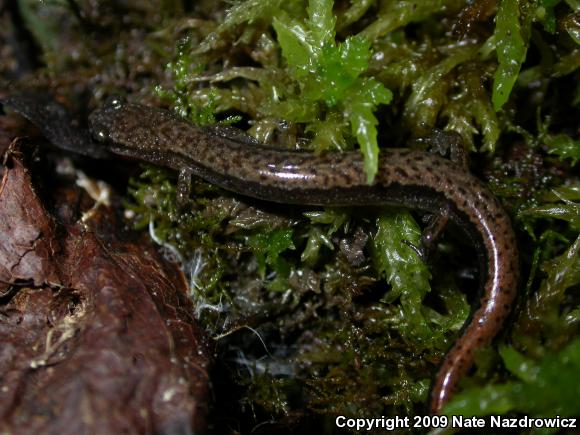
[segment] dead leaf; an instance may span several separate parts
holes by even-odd
[[[187,298],[184,281],[175,267],[164,263],[152,247],[119,240],[113,233],[105,239],[81,224],[63,226],[47,213],[34,188],[25,163],[26,158],[15,144],[9,152],[0,191],[0,271],[5,296],[0,299],[0,433],[196,433],[204,429],[208,403],[209,381],[207,371],[209,360],[206,338],[195,324],[193,303]]]

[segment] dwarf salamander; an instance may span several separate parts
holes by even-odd
[[[518,278],[518,251],[509,218],[495,197],[481,181],[451,161],[429,153],[404,149],[382,149],[376,178],[372,184],[367,184],[361,153],[355,152],[314,154],[310,152],[285,150],[250,144],[245,141],[220,135],[217,131],[196,126],[163,110],[132,104],[112,104],[96,111],[89,117],[92,135],[114,153],[168,167],[187,175],[192,174],[228,190],[251,197],[279,203],[321,206],[358,206],[397,205],[436,213],[445,209],[450,220],[459,226],[476,246],[481,265],[481,303],[464,327],[462,334],[447,353],[432,385],[429,408],[432,413],[438,413],[454,392],[459,381],[474,363],[474,352],[489,343],[498,332],[509,313],[516,295]]]

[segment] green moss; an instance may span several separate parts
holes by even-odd
[[[153,239],[164,246],[171,258],[176,256],[186,270],[191,273],[192,268],[199,267],[195,262],[201,262],[204,266],[192,276],[190,291],[206,303],[217,304],[224,296],[224,291],[228,289],[227,282],[222,281],[227,257],[235,253],[236,249],[226,249],[214,238],[219,232],[219,227],[230,215],[231,203],[209,196],[216,191],[207,185],[196,184],[194,191],[205,196],[198,198],[192,206],[196,208],[197,213],[185,213],[176,205],[176,181],[174,175],[166,170],[149,166],[141,175],[139,179],[132,180],[130,192],[134,201],[126,206],[134,215],[135,228],[140,229],[148,229]]]
[[[258,270],[261,276],[264,277],[267,265],[271,267],[274,272],[281,276],[287,276],[289,272],[289,267],[280,254],[289,249],[295,249],[292,239],[293,231],[291,228],[281,228],[269,233],[257,233],[248,238],[247,245],[252,248],[258,262],[259,269]]]
[[[492,99],[496,111],[500,109],[506,102],[517,79],[521,66],[525,59],[527,50],[527,41],[529,37],[529,29],[522,28],[520,6],[517,0],[502,0],[496,18],[496,29],[493,36],[497,45],[497,53],[499,64],[494,76],[494,83]]]
[[[580,158],[580,140],[573,140],[569,135],[563,134],[558,134],[558,135],[546,137],[545,141],[546,145],[549,148],[548,153],[556,155],[563,159],[570,159],[572,162],[572,166],[574,166]]]
[[[519,114],[510,109],[531,87],[567,76],[578,87],[576,50],[563,42],[556,52],[546,51],[540,37],[530,38],[532,32],[553,34],[555,20],[574,6],[545,2],[530,4],[503,0],[476,36],[466,41],[451,40],[441,17],[452,20],[465,5],[461,2],[385,2],[379,9],[364,1],[345,8],[328,1],[251,1],[234,4],[223,21],[196,46],[196,37],[179,45],[175,60],[169,64],[175,87],[164,94],[178,111],[198,123],[214,122],[235,113],[258,139],[292,147],[296,137],[302,138],[299,145],[317,150],[348,149],[358,142],[365,158],[369,182],[375,174],[381,134],[392,143],[402,143],[407,138],[428,135],[435,127],[460,134],[467,149],[497,153],[498,148],[507,149],[515,131],[528,143],[513,151],[519,158],[496,158],[485,170],[493,190],[517,213],[517,223],[534,238],[521,242],[535,253],[530,259],[523,254],[525,292],[509,336],[516,348],[527,349],[525,356],[511,347],[488,347],[478,353],[476,373],[464,382],[464,393],[445,410],[454,413],[486,413],[479,398],[492,394],[503,412],[528,411],[513,404],[520,393],[538,394],[537,385],[526,386],[513,368],[518,357],[542,365],[546,349],[559,350],[577,333],[578,302],[563,297],[576,281],[560,282],[558,277],[575,275],[570,243],[578,233],[577,189],[563,186],[562,168],[577,161],[577,133],[557,127],[543,102],[548,93]],[[224,192],[206,187],[196,192],[189,221],[197,223],[195,238],[182,233],[168,237],[173,240],[200,240],[188,249],[201,249],[221,259],[207,269],[219,277],[206,302],[228,301],[228,323],[259,327],[260,344],[249,346],[243,337],[219,340],[223,348],[243,346],[245,364],[255,372],[251,378],[241,376],[237,381],[247,389],[243,402],[254,414],[287,415],[304,406],[315,413],[369,416],[418,412],[426,399],[431,375],[470,313],[465,291],[477,281],[461,282],[450,263],[463,261],[462,248],[447,238],[438,246],[436,259],[428,268],[410,246],[419,246],[421,227],[407,210],[283,210],[275,216],[266,214],[232,230],[238,211],[214,206]],[[528,50],[541,47],[540,64],[525,62]],[[232,51],[250,53],[253,65],[239,63]],[[531,409],[540,416],[552,409],[539,399]],[[550,371],[563,361],[556,355],[547,363]],[[280,351],[264,354],[263,345]],[[559,219],[558,228],[549,225],[550,219]],[[216,316],[206,315],[205,322],[216,322]],[[171,223],[172,232],[182,225]]]
[[[421,310],[417,310],[425,296],[430,290],[429,278],[430,274],[426,266],[418,256],[407,243],[417,246],[420,246],[420,229],[411,216],[407,211],[385,213],[377,220],[377,232],[375,236],[372,253],[375,266],[379,272],[384,274],[391,287],[390,291],[384,298],[385,302],[390,303],[400,299],[402,328],[400,333],[407,336],[413,336],[429,345],[436,345],[436,339],[432,341],[434,334],[427,322]]]
[[[298,83],[299,92],[285,95],[273,107],[273,112],[282,119],[298,122],[312,122],[327,117],[332,124],[336,123],[335,116],[341,117],[350,124],[352,134],[360,145],[364,157],[368,183],[372,182],[377,171],[379,150],[377,142],[377,120],[374,113],[379,104],[388,104],[392,98],[392,93],[372,77],[360,77],[368,68],[369,59],[371,55],[370,41],[360,36],[349,37],[342,43],[335,43],[335,18],[332,11],[333,2],[329,0],[312,0],[308,8],[309,16],[304,25],[284,15],[280,18],[274,17],[273,24],[282,52],[288,63],[291,75]],[[321,136],[329,128],[322,125],[325,121],[319,121],[316,131]],[[320,138],[313,143],[319,145],[324,142]],[[344,142],[336,147],[345,148]],[[336,136],[335,141],[342,138]]]
[[[508,370],[514,375],[515,381],[473,389],[457,395],[445,409],[445,415],[499,415],[517,411],[532,417],[544,417],[548,418],[572,416],[578,415],[577,403],[580,398],[580,389],[575,385],[570,385],[570,381],[577,378],[577,374],[580,369],[580,340],[576,339],[558,353],[545,355],[540,361],[535,361],[522,355],[512,348],[505,347],[500,350],[503,362]]]

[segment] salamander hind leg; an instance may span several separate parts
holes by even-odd
[[[450,208],[446,205],[443,206],[435,213],[428,215],[426,221],[427,224],[422,233],[420,242],[418,246],[408,241],[404,242],[413,249],[422,260],[424,263],[429,263],[434,251],[437,241],[442,235],[449,220],[450,214]]]
[[[416,142],[429,150],[429,152],[449,158],[454,163],[461,167],[468,172],[469,168],[468,156],[466,152],[462,138],[457,132],[446,132],[435,129],[430,135],[417,139]]]

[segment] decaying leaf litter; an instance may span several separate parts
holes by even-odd
[[[4,175],[0,189],[0,223],[2,236],[0,250],[1,299],[0,322],[2,390],[0,401],[0,429],[6,433],[69,433],[170,432],[178,428],[205,429],[209,402],[209,350],[206,337],[193,320],[193,306],[183,291],[184,284],[177,269],[165,264],[155,250],[138,240],[120,239],[123,232],[112,217],[93,215],[89,226],[80,221],[65,222],[73,216],[71,209],[91,202],[80,189],[69,186],[67,191],[58,190],[58,209],[54,215],[48,212],[39,195],[28,159],[31,144],[20,141],[13,144],[4,159]]]

